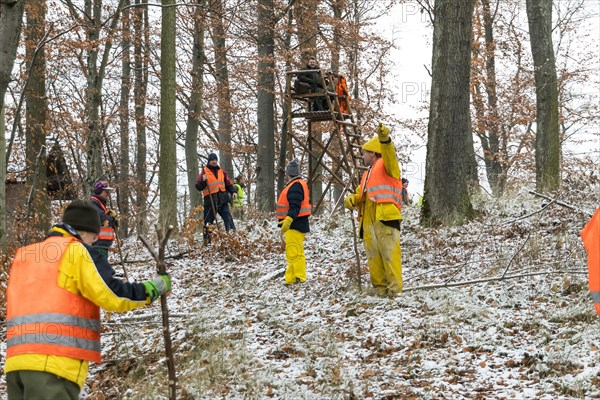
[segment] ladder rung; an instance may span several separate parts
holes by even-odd
[[[292,118],[304,118],[314,120],[330,120],[334,119],[330,111],[324,110],[322,111],[301,112],[299,113],[292,113]]]
[[[350,146],[356,148],[360,149],[363,147],[359,144],[351,143]]]
[[[341,125],[350,126],[357,126],[357,124],[353,122],[343,121],[338,120],[337,123]]]

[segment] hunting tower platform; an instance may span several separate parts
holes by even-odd
[[[359,183],[362,172],[368,168],[363,166],[361,153],[362,135],[352,113],[351,102],[343,76],[330,73],[323,73],[320,69],[291,71],[287,72],[286,87],[287,115],[287,133],[290,141],[298,144],[309,157],[308,174],[308,184],[313,211],[317,212],[327,198],[332,199],[333,209],[339,205],[346,191],[353,191]],[[318,74],[323,89],[314,90],[301,90],[295,83],[300,75],[309,73]],[[307,127],[306,132],[295,132],[293,128],[300,128],[300,124],[293,121],[303,119]]]

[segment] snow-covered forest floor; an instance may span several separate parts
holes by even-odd
[[[432,229],[419,226],[417,207],[405,207],[402,234],[404,293],[395,298],[380,298],[370,288],[364,253],[360,244],[363,291],[356,285],[352,224],[348,213],[313,217],[305,245],[309,274],[306,283],[287,288],[277,273],[285,267],[284,249],[275,222],[261,217],[238,222],[238,233],[216,240],[212,247],[171,242],[168,253],[172,255],[189,252],[168,262],[174,289],[168,300],[180,399],[448,399],[533,398],[537,399],[600,398],[600,330],[587,289],[587,259],[578,233],[590,218],[522,192],[508,200],[481,200],[473,205],[481,212],[476,220],[462,227]],[[104,314],[103,365],[93,366],[85,391],[89,399],[155,399],[167,397],[167,378],[159,304],[125,314]],[[594,190],[583,200],[580,193],[564,193],[561,199],[592,213],[599,204]],[[126,263],[130,279],[147,279],[153,275],[154,262]],[[127,241],[124,252],[129,260],[150,258],[140,242]],[[505,279],[432,289],[422,287],[501,277]]]

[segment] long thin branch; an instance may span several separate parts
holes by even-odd
[[[572,205],[552,198],[543,194],[537,192],[533,190],[528,190],[528,192],[536,196],[546,199],[566,208],[573,210],[585,215],[589,216],[593,216],[593,213],[583,210]]]
[[[504,276],[498,276],[490,278],[480,279],[465,281],[448,283],[429,285],[420,286],[409,288],[403,289],[403,292],[408,292],[420,290],[424,290],[441,288],[445,288],[470,285],[482,283],[506,280],[534,276],[557,274],[563,274],[566,272],[561,270],[559,271],[551,271],[541,272],[522,274]],[[587,271],[578,272],[582,274],[587,274]]]

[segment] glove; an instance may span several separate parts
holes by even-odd
[[[377,134],[380,142],[388,142],[389,140],[389,135],[390,131],[389,128],[381,123],[379,123],[377,130]]]
[[[285,234],[290,228],[290,226],[293,221],[292,217],[289,216],[285,216],[287,217],[282,221],[281,228],[281,233]]]
[[[146,291],[151,303],[158,299],[162,294],[168,294],[171,290],[171,283],[169,275],[165,274],[163,275],[157,274],[153,281],[146,281],[142,283],[145,287]]]
[[[345,208],[352,210],[356,208],[356,202],[355,195],[350,195],[345,198],[344,203]]]
[[[118,227],[120,223],[120,217],[118,213],[114,210],[113,209],[109,209],[107,212],[108,215],[113,218],[113,225],[116,227]]]

